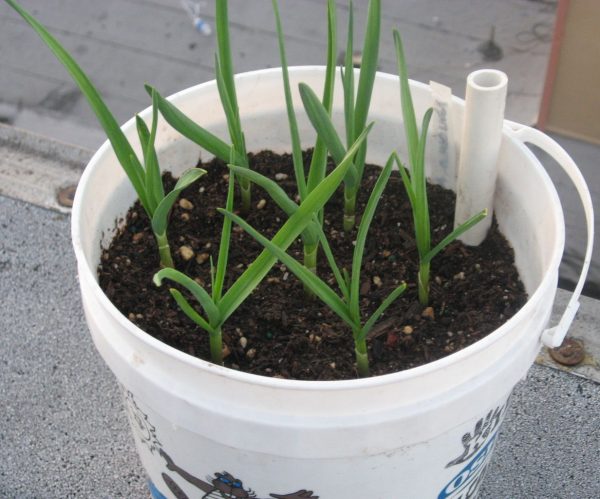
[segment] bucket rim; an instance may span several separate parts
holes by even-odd
[[[95,271],[88,262],[82,245],[83,219],[82,214],[86,192],[91,184],[92,172],[107,154],[112,154],[112,149],[108,140],[103,143],[87,164],[79,182],[74,199],[71,217],[71,236],[83,293],[83,282],[92,292],[94,297],[125,331],[149,347],[179,362],[213,375],[230,379],[237,382],[277,389],[305,391],[333,391],[356,390],[408,381],[446,368],[478,353],[499,341],[505,332],[524,319],[545,297],[546,290],[555,285],[556,278],[564,247],[565,232],[563,211],[556,189],[545,169],[534,154],[523,142],[512,136],[510,127],[505,119],[502,135],[529,156],[533,167],[537,169],[543,180],[545,188],[553,199],[553,218],[557,223],[552,254],[542,280],[519,311],[499,327],[480,340],[454,353],[429,363],[397,372],[366,378],[326,381],[281,379],[243,372],[214,364],[181,351],[158,340],[127,319],[105,295],[95,277]],[[212,80],[186,88],[167,97],[174,104],[194,93],[202,91],[216,90],[216,81]],[[281,68],[276,67],[235,74],[236,83],[251,81],[259,77],[272,77],[281,74]],[[290,74],[318,75],[325,73],[325,66],[290,66]],[[396,83],[400,80],[397,75],[377,71],[376,78]],[[126,131],[135,127],[135,117],[131,117],[121,128]],[[427,89],[430,85],[410,79],[411,87]],[[150,106],[138,113],[141,118],[148,118],[152,111]],[[453,103],[464,105],[464,100],[452,95]]]

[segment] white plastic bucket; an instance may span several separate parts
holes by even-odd
[[[184,354],[154,339],[126,319],[103,294],[96,280],[101,245],[108,242],[116,225],[136,197],[108,144],[104,144],[91,160],[79,184],[73,210],[73,236],[85,312],[95,345],[123,387],[139,454],[149,476],[154,497],[252,497],[273,497],[337,499],[461,498],[475,496],[497,436],[509,395],[517,381],[524,376],[538,352],[553,304],[564,240],[564,224],[560,203],[552,183],[534,155],[514,135],[520,133],[550,149],[548,139],[537,131],[513,131],[519,126],[507,123],[503,134],[494,210],[501,228],[515,250],[516,263],[531,299],[515,316],[483,340],[445,358],[417,368],[375,378],[328,382],[315,382],[272,379],[230,370]],[[280,69],[241,74],[236,79],[241,114],[249,150],[290,151]],[[370,136],[368,161],[383,163],[392,149],[404,150],[398,79],[392,75],[378,74],[370,117],[377,123]],[[227,130],[214,81],[174,94],[172,101],[193,119],[224,137]],[[163,166],[177,173],[195,163],[201,151],[161,121],[157,141]],[[291,69],[293,89],[302,80],[316,89],[322,88],[323,68],[309,67]],[[418,116],[431,104],[431,92],[427,85],[411,83]],[[303,145],[312,145],[314,134],[295,96]],[[334,113],[339,124],[343,122],[342,95],[338,85]],[[137,143],[133,119],[122,128],[132,143]],[[462,117],[462,101],[454,99],[451,110],[459,124]],[[568,165],[570,175],[577,177],[575,165]],[[588,193],[586,211],[591,218]],[[141,115],[149,120],[149,109]]]

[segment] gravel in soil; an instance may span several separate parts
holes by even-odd
[[[367,337],[372,375],[380,375],[412,368],[452,354],[486,336],[515,314],[525,302],[527,297],[514,264],[514,253],[494,222],[486,240],[478,247],[469,247],[455,241],[433,260],[431,272],[431,298],[429,308],[418,303],[416,284],[418,258],[413,233],[412,212],[399,175],[394,172],[381,200],[369,232],[361,273],[360,302],[362,316],[365,321],[388,294],[404,280],[408,283],[407,291],[388,309]],[[332,380],[357,378],[352,334],[348,326],[318,299],[307,297],[302,284],[279,261],[260,285],[225,323],[223,331],[227,367],[261,375],[301,380]],[[138,201],[129,211],[109,247],[104,250],[98,270],[100,285],[108,297],[124,315],[153,337],[191,355],[209,360],[208,334],[181,312],[168,291],[168,285],[156,288],[151,279],[159,267],[157,247],[146,215]],[[215,209],[225,205],[229,172],[222,162],[214,160],[202,166],[209,172],[182,193],[171,214],[169,236],[176,268],[198,281],[210,292],[210,259],[216,262],[223,218]],[[340,268],[350,269],[356,231],[345,233],[342,228],[343,194],[340,188],[326,207],[324,227]],[[433,245],[452,230],[455,194],[436,185],[428,185]],[[253,210],[244,219],[270,239],[285,221],[285,215],[261,188],[253,186]],[[293,198],[296,193],[291,157],[264,151],[251,156],[251,167],[275,180]],[[234,282],[263,248],[235,224],[232,233],[226,288]],[[357,206],[357,224],[379,172],[379,167],[367,165]],[[320,252],[318,274],[332,286],[335,282],[324,257]],[[302,247],[298,241],[288,251],[298,259],[302,260]],[[169,189],[175,182],[167,172],[164,183]],[[307,164],[310,153],[304,153]]]

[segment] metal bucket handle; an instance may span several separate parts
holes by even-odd
[[[591,261],[594,236],[594,217],[591,196],[583,176],[573,160],[565,150],[554,140],[542,132],[533,128],[506,120],[505,124],[509,127],[511,134],[520,141],[537,146],[553,158],[568,176],[575,186],[584,209],[587,227],[587,242],[586,251],[579,279],[567,306],[560,320],[556,326],[544,330],[541,337],[542,343],[551,349],[561,345],[575,316],[580,304],[579,300],[588,272]]]

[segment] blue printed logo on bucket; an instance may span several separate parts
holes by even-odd
[[[491,456],[497,433],[495,433],[468,464],[451,480],[438,496],[438,499],[467,499],[475,497],[484,474],[485,469]]]

